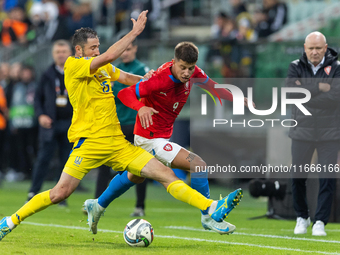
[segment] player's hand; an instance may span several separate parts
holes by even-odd
[[[154,113],[156,114],[160,113],[152,107],[144,106],[139,109],[138,113],[140,120],[141,124],[144,129],[149,128],[150,125],[153,125],[152,116]]]
[[[248,98],[244,97],[244,105],[248,107]],[[253,107],[255,108],[256,106],[254,102],[252,102]]]
[[[43,128],[50,129],[52,126],[52,122],[53,122],[51,118],[47,115],[41,114],[43,115],[40,115],[38,119],[39,123]]]
[[[133,26],[132,30],[135,34],[137,36],[144,30],[147,19],[146,14],[147,16],[148,10],[141,12],[137,20],[137,22],[135,19],[131,18],[132,23],[133,21]]]
[[[328,92],[329,91],[331,87],[330,84],[326,83],[319,83],[319,90],[323,92]]]
[[[150,79],[155,71],[152,69],[142,77],[146,80],[149,79]]]

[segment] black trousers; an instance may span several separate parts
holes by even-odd
[[[339,141],[313,142],[296,140],[292,139],[292,164],[297,166],[308,164],[310,164],[315,149],[317,150],[318,156],[318,160],[317,164],[319,164],[326,167],[331,164],[335,165],[337,162],[337,157],[339,146]],[[325,176],[319,175],[319,189],[317,205],[314,221],[320,220],[326,224],[328,222],[331,210],[333,195],[335,188],[336,179]],[[307,177],[299,175],[297,179],[293,174],[292,184],[293,204],[297,217],[308,218],[309,214],[307,202],[306,185]]]
[[[72,144],[68,142],[67,133],[70,124],[69,120],[59,120],[54,123],[55,127],[54,135],[51,141],[40,141],[37,158],[35,163],[33,167],[31,189],[28,191],[36,194],[40,191],[43,183],[48,173],[49,169],[49,165],[51,161],[54,156],[56,150],[58,149],[59,159],[60,173],[68,159],[70,152],[72,148]]]

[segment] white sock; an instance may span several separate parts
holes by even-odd
[[[12,222],[11,217],[7,217],[6,222],[8,226],[11,230],[15,228],[17,226]]]
[[[215,210],[217,205],[217,201],[213,201],[211,205],[210,206],[209,211],[208,209],[208,214],[211,215]]]

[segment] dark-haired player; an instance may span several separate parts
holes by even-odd
[[[232,101],[232,95],[228,90],[222,89],[214,89],[215,82],[206,75],[203,70],[196,66],[198,58],[198,49],[192,42],[181,42],[175,48],[175,55],[173,60],[164,64],[156,70],[150,79],[138,82],[137,84],[121,90],[118,94],[119,99],[127,106],[138,111],[134,132],[135,136],[134,140],[136,145],[141,147],[152,154],[161,162],[167,166],[184,170],[191,171],[191,187],[199,192],[207,198],[210,198],[210,193],[207,172],[195,172],[196,166],[206,166],[206,163],[197,155],[189,151],[177,144],[169,141],[172,134],[174,122],[188,98],[192,87],[190,79],[195,78],[199,78],[201,86],[207,89],[216,95],[226,100]],[[97,200],[91,199],[85,201],[85,209],[88,211],[89,219],[92,223],[92,233],[97,232],[97,224],[102,212],[112,201],[123,193],[134,184],[127,182],[125,177],[117,175],[111,182],[109,186]],[[228,234],[234,231],[236,227],[228,222],[223,221],[217,221],[211,217],[208,208],[202,211],[201,221],[204,228],[223,234]],[[242,189],[238,189],[228,195],[230,201],[237,200],[242,196]],[[231,203],[228,207],[228,213],[234,208],[235,204]],[[137,100],[141,97],[141,101]],[[139,177],[142,182],[144,180]]]

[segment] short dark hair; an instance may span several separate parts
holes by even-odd
[[[87,42],[88,38],[98,38],[97,32],[94,30],[88,27],[84,28],[83,27],[81,28],[76,30],[75,33],[72,38],[72,46],[75,47],[76,45],[80,45],[82,48]]]
[[[198,58],[198,54],[199,52],[197,46],[196,46],[191,42],[182,42],[178,44],[177,44],[175,48],[175,59],[180,60],[181,60],[190,64],[195,63],[197,62]]]

